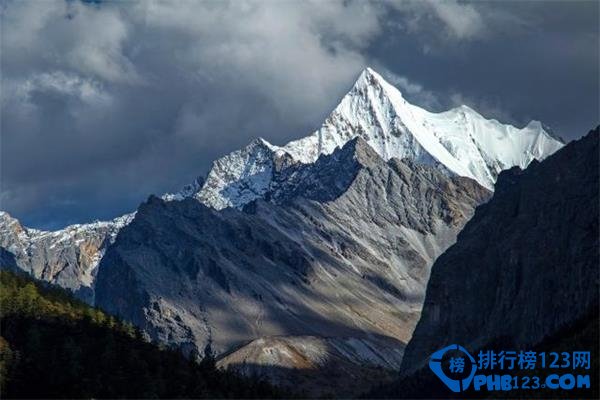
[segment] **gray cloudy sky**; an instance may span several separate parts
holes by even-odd
[[[97,2],[26,0],[1,2],[1,135],[0,206],[32,227],[55,228],[71,223],[110,218],[132,210],[150,194],[175,190],[207,171],[212,160],[260,136],[278,145],[308,134],[319,126],[365,66],[372,66],[400,88],[411,102],[438,111],[464,102],[489,117],[521,126],[536,118],[568,140],[581,136],[598,123],[599,50],[598,1],[526,2],[391,1],[247,2],[153,1]]]

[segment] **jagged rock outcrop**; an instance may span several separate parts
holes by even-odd
[[[378,360],[382,368],[398,368],[404,344],[410,337],[419,314],[430,266],[435,258],[454,241],[457,233],[472,214],[474,207],[489,197],[489,192],[470,179],[456,177],[450,178],[433,168],[397,160],[385,161],[361,139],[356,139],[312,165],[292,165],[274,180],[280,182],[265,197],[246,205],[242,211],[232,208],[217,211],[189,198],[176,202],[166,202],[154,196],[140,207],[134,220],[124,229],[102,259],[96,285],[96,305],[139,325],[154,339],[178,346],[193,355],[199,354],[208,343],[220,354],[262,337],[281,336],[291,337],[310,336],[364,340],[374,345],[385,340],[396,344],[388,360]]]
[[[406,351],[402,369],[406,375],[421,367],[434,351],[448,344],[457,343],[473,350],[484,347],[495,340],[512,343],[516,347],[531,347],[553,333],[595,310],[596,316],[599,297],[599,146],[599,132],[597,128],[583,138],[571,143],[541,163],[534,162],[524,171],[516,168],[500,173],[493,199],[480,207],[459,235],[457,242],[438,258],[433,267],[421,318]]]
[[[129,214],[111,221],[69,226],[59,231],[51,232],[33,229],[22,226],[19,221],[5,212],[0,212],[0,268],[20,269],[35,277],[71,290],[81,299],[93,304],[93,286],[98,264],[108,245],[113,242],[119,229],[131,221],[133,214]]]

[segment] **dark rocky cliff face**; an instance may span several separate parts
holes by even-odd
[[[437,259],[432,270],[421,318],[405,353],[401,369],[407,374],[421,367],[434,351],[454,342],[474,350],[500,339],[517,347],[534,345],[559,330],[593,311],[597,322],[599,270],[599,196],[598,127],[585,137],[568,145],[542,162],[534,162],[524,171],[514,168],[500,174],[493,199],[477,208],[474,216],[459,235],[456,243]]]

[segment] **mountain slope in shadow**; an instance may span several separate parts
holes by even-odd
[[[579,140],[571,143],[541,163],[534,162],[525,170],[514,168],[500,174],[494,196],[489,202],[478,207],[474,216],[459,235],[456,243],[440,256],[433,266],[421,318],[407,347],[402,364],[403,381],[374,392],[375,396],[402,397],[442,397],[450,393],[425,365],[432,353],[450,344],[460,344],[473,353],[483,348],[512,349],[591,350],[593,361],[598,359],[599,208],[598,141],[599,133],[597,128]],[[598,393],[597,385],[594,390],[568,395],[593,396]],[[539,396],[557,397],[557,393],[541,392]]]

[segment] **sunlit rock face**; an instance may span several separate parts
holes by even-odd
[[[473,213],[475,207],[490,196],[490,192],[471,179],[447,176],[435,168],[395,159],[386,162],[363,139],[356,139],[310,165],[294,164],[278,172],[270,191],[241,210],[233,208],[215,210],[191,198],[169,202],[153,197],[140,207],[134,220],[124,229],[102,259],[96,285],[96,304],[141,326],[153,339],[178,346],[193,355],[201,354],[208,342],[218,354],[229,353],[258,338],[285,336],[288,343],[305,336],[317,337],[322,346],[350,343],[322,354],[324,364],[329,357],[343,357],[356,368],[398,369],[406,341],[410,338],[419,315],[431,264],[455,239],[457,233]],[[240,359],[248,360],[262,351],[244,351],[222,362],[229,365]],[[294,358],[282,357],[278,368],[291,368]],[[350,344],[362,347],[362,353],[353,355]],[[306,357],[311,347],[295,346]],[[371,356],[370,365],[359,360]]]
[[[109,244],[113,242],[119,229],[131,221],[134,215],[126,215],[111,221],[77,225],[72,225],[58,231],[44,231],[28,228],[21,225],[19,221],[5,212],[0,212],[0,247],[5,254],[2,267],[12,267],[29,273],[36,278],[52,283],[71,290],[80,298],[93,305],[93,286],[99,262]]]

